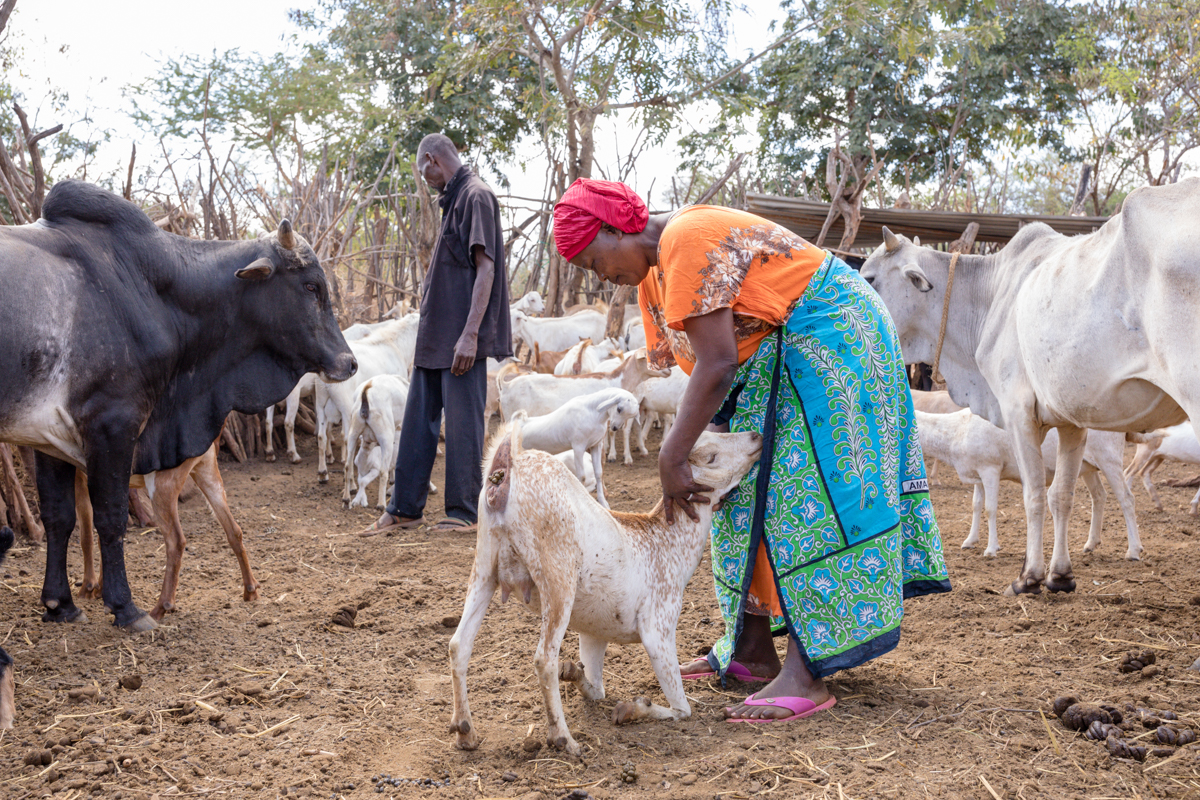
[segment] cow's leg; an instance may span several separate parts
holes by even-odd
[[[1049,499],[1054,527],[1054,543],[1048,575],[1044,581],[1044,586],[1052,591],[1074,591],[1076,585],[1073,577],[1069,553],[1068,526],[1072,508],[1075,486],[1078,481],[1087,434],[1087,429],[1071,427],[1060,427],[1059,432],[1060,438],[1054,478],[1049,491]]]
[[[1014,453],[1016,457],[1021,478],[1027,527],[1027,542],[1025,558],[1021,574],[1004,592],[1009,596],[1025,593],[1039,593],[1045,576],[1043,544],[1044,523],[1046,508],[1046,468],[1041,451],[1045,433],[1035,422],[1027,409],[1020,406],[1005,413],[1005,420],[1013,420],[1012,430]]]
[[[94,524],[93,513],[88,494],[86,474],[78,468],[75,472],[74,491],[84,572],[83,584],[80,593],[80,598],[93,599],[100,599],[102,576],[98,577],[95,569],[94,548]]]
[[[190,459],[173,469],[160,471],[146,476],[146,485],[165,545],[166,563],[160,597],[149,615],[158,622],[167,614],[177,610],[175,602],[182,564],[182,558],[187,542],[178,513],[178,498],[196,460]]]
[[[102,595],[106,608],[114,615],[115,624],[131,632],[138,632],[156,628],[156,622],[136,605],[132,599],[125,568],[124,539],[128,516],[128,488],[137,426],[126,425],[122,420],[99,421],[84,435],[91,446],[87,455],[88,486],[100,545],[103,578]]]
[[[265,442],[265,460],[273,463],[276,459],[273,443],[274,420],[275,404],[271,404],[265,410],[265,422],[264,426]]]
[[[609,505],[604,495],[603,476],[603,441],[594,447],[591,452],[594,471],[596,496],[597,500],[601,506],[607,509]],[[580,472],[584,471],[581,467]]]
[[[1084,552],[1092,552],[1100,545],[1102,537],[1104,503],[1107,493],[1103,485],[1099,472],[1084,465],[1081,470],[1080,477],[1083,481],[1091,499],[1092,511],[1088,538],[1084,547]]]
[[[641,638],[661,688],[669,704],[669,708],[656,705],[644,697],[619,703],[613,711],[613,722],[619,725],[646,718],[657,720],[677,720],[690,717],[691,710],[685,694],[676,651],[674,625],[664,636],[662,631],[652,629],[652,625],[641,626]]]
[[[206,498],[214,514],[225,532],[228,543],[236,558],[240,569],[243,585],[243,598],[245,602],[253,602],[259,598],[259,585],[253,574],[248,556],[243,543],[243,532],[230,510],[218,465],[217,454],[215,448],[209,450],[194,467],[191,476]]]
[[[469,588],[460,621],[449,643],[449,654],[452,682],[453,713],[450,731],[456,735],[455,745],[458,749],[471,750],[478,748],[480,737],[472,725],[467,690],[466,678],[474,640],[481,626],[488,606],[497,586],[497,543],[488,530],[486,517],[481,514],[475,562],[469,581]]]
[[[968,536],[960,545],[961,549],[968,549],[973,548],[978,544],[984,498],[984,491],[981,483],[977,482],[973,486],[972,507],[972,521]]]
[[[548,719],[548,744],[578,756],[583,750],[572,736],[565,721],[559,687],[559,657],[562,640],[568,625],[574,601],[573,593],[562,597],[541,596],[542,608],[541,634],[534,657],[534,665],[543,697]],[[557,585],[573,587],[574,581]]]
[[[55,622],[86,621],[86,617],[74,603],[71,594],[67,570],[67,550],[71,534],[76,522],[74,483],[76,470],[72,465],[39,452],[35,455],[40,514],[46,533],[46,566],[41,601],[46,609],[42,621]]]

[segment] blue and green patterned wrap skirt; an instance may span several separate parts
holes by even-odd
[[[707,659],[722,677],[729,665],[740,632],[759,541],[764,540],[784,616],[771,622],[796,640],[810,672],[817,678],[864,663],[893,649],[899,641],[904,598],[950,591],[939,531],[932,506],[904,363],[892,321],[880,299],[859,275],[839,259],[829,255],[818,270],[784,326],[765,339],[755,354],[740,367],[721,416],[733,431],[763,432],[764,456],[714,514],[711,552],[717,597],[726,629]]]

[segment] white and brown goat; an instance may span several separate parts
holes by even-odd
[[[617,704],[613,720],[619,724],[643,718],[679,720],[691,714],[676,659],[675,634],[685,588],[700,561],[709,540],[713,505],[697,505],[698,522],[680,513],[669,526],[660,506],[648,514],[614,513],[600,507],[563,463],[547,453],[521,449],[519,421],[498,430],[484,460],[484,487],[480,495],[476,555],[462,617],[449,646],[454,706],[451,727],[458,749],[475,749],[481,740],[472,723],[467,694],[466,677],[473,644],[495,589],[501,588],[503,602],[513,592],[541,616],[541,635],[533,658],[549,721],[548,743],[577,755],[581,750],[565,723],[559,689],[559,652],[567,628],[579,632],[581,664],[564,663],[561,678],[576,683],[583,697],[593,701],[604,699],[603,661],[608,642],[643,644],[670,708],[655,705],[643,697]],[[713,500],[732,490],[758,459],[763,442],[756,433],[703,433],[688,457],[696,482],[714,487]]]

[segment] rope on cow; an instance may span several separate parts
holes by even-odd
[[[950,299],[957,263],[960,255],[960,251],[955,251],[952,255],[949,267],[947,286],[944,297],[942,314],[938,339],[935,352],[935,357],[932,370],[931,377],[934,382],[941,380],[939,373],[940,360],[947,326]]]

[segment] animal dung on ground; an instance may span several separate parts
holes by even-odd
[[[1122,730],[1113,724],[1106,724],[1099,720],[1094,720],[1087,729],[1084,734],[1086,738],[1097,741],[1105,741],[1111,736],[1121,736]]]
[[[356,607],[352,606],[344,606],[334,613],[332,617],[332,623],[349,628],[354,628],[358,611]]]
[[[1169,726],[1162,725],[1157,728],[1155,732],[1155,737],[1159,743],[1172,746],[1181,746],[1190,744],[1196,741],[1196,735],[1194,731],[1186,728],[1178,730]]]
[[[1139,761],[1144,761],[1148,752],[1148,748],[1140,745],[1132,745],[1124,740],[1114,736],[1110,736],[1106,741],[1106,747],[1109,753],[1115,758],[1127,758]]]
[[[129,691],[136,691],[141,688],[143,681],[141,674],[131,674],[120,677],[119,683],[121,687]]]
[[[461,617],[457,615],[445,616],[441,621],[441,625],[446,628],[456,628],[461,620]]]
[[[1065,711],[1071,706],[1079,702],[1078,697],[1067,695],[1069,696],[1061,696],[1054,699],[1051,704],[1052,710],[1055,716],[1061,719]]]
[[[1140,652],[1134,651],[1129,651],[1124,655],[1118,668],[1121,672],[1126,673],[1141,672],[1146,668],[1155,664],[1157,658],[1155,652],[1147,649]],[[1157,674],[1158,670],[1154,669],[1152,675],[1146,676],[1151,678],[1153,674]]]
[[[622,783],[631,784],[637,782],[639,776],[635,766],[632,762],[626,762],[623,766],[620,773],[619,778]]]
[[[1107,725],[1112,725],[1114,721],[1110,712],[1097,705],[1082,703],[1075,703],[1067,708],[1060,717],[1064,726],[1075,731],[1087,731],[1093,723],[1098,721]]]

